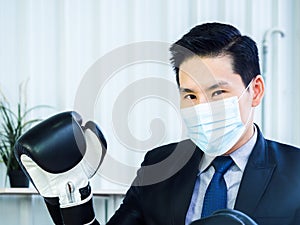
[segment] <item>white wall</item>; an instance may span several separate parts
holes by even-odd
[[[266,62],[266,94],[263,121],[261,106],[257,111],[256,120],[263,128],[266,137],[300,146],[299,129],[300,92],[298,86],[300,82],[300,45],[300,26],[299,22],[300,4],[298,0],[223,0],[135,0],[93,0],[89,1],[77,0],[68,1],[56,0],[52,1],[42,0],[0,0],[0,88],[14,104],[18,98],[18,84],[28,79],[27,99],[28,105],[47,104],[53,106],[54,110],[43,110],[36,113],[44,117],[62,111],[76,109],[97,122],[105,132],[109,145],[109,156],[124,170],[98,174],[93,181],[93,188],[127,188],[147,149],[138,150],[137,147],[149,140],[147,148],[151,148],[160,144],[180,139],[184,133],[181,126],[177,105],[174,101],[176,94],[170,99],[164,100],[158,96],[173,96],[174,75],[166,61],[168,57],[165,52],[167,46],[179,38],[193,26],[202,22],[215,21],[227,22],[237,26],[243,33],[252,37],[257,43],[262,57],[262,44],[265,33],[272,28],[278,28],[284,31],[284,39],[277,34],[268,37],[268,53]],[[162,58],[150,61],[141,59],[130,62],[122,61],[122,55],[117,55],[124,50],[130,56],[136,43],[143,42],[144,58],[149,57],[145,47],[149,41],[154,41],[153,47]],[[95,66],[112,56],[108,67],[115,69],[112,74],[101,74],[82,91],[84,80]],[[150,91],[152,87],[146,78],[150,78],[170,85],[170,89],[146,94],[142,91]],[[145,89],[138,88],[133,92],[127,88],[135,82],[145,85]],[[122,131],[121,137],[133,138],[130,146],[115,133]],[[124,100],[120,107],[116,105],[125,93],[129,101]],[[158,140],[151,139],[156,132],[160,132],[162,138]],[[159,118],[164,124],[159,123],[150,125],[154,118]],[[128,121],[118,121],[118,118],[127,118],[128,113]],[[118,110],[116,114],[112,113],[116,106]],[[160,42],[163,47],[157,51]],[[86,104],[92,108],[84,108]],[[95,90],[99,86],[101,90]],[[128,109],[128,101],[131,105]]]

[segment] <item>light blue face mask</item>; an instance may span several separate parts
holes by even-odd
[[[208,103],[203,103],[190,107],[181,109],[181,114],[187,128],[188,135],[195,144],[206,154],[212,156],[217,156],[222,155],[232,148],[238,141],[244,133],[251,114],[250,111],[246,125],[242,121],[241,119],[238,101],[244,94],[252,82],[250,83],[239,98],[236,96]]]

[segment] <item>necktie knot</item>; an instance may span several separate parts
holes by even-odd
[[[213,160],[212,164],[215,169],[215,171],[222,174],[223,176],[225,173],[230,167],[233,163],[233,161],[231,157],[229,156],[219,156],[217,157]]]

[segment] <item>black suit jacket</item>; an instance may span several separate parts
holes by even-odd
[[[151,151],[146,154],[144,161],[133,184],[128,191],[124,199],[123,203],[108,223],[110,225],[184,225],[187,211],[190,203],[199,166],[199,163],[203,154],[189,139],[181,142],[169,144],[158,148]],[[265,139],[258,128],[258,136],[257,141],[247,163],[241,182],[234,208],[243,212],[250,216],[260,225],[300,225],[300,149]]]

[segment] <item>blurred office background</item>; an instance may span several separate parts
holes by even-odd
[[[184,129],[181,123],[175,87],[175,76],[167,60],[169,56],[166,50],[168,46],[197,24],[215,21],[229,23],[239,28],[242,33],[251,37],[256,41],[260,52],[261,67],[266,84],[266,94],[263,106],[256,109],[256,123],[260,125],[266,137],[290,144],[300,146],[300,90],[298,86],[300,81],[300,1],[295,0],[118,0],[5,0],[0,0],[0,88],[12,105],[18,103],[20,93],[29,107],[42,104],[52,106],[52,109],[45,109],[34,112],[31,116],[45,118],[58,112],[75,109],[86,116],[86,109],[90,114],[85,119],[93,119],[98,123],[105,134],[109,145],[108,150],[109,160],[103,170],[96,174],[92,181],[94,191],[109,190],[116,193],[125,192],[133,178],[136,170],[140,164],[146,151],[159,145],[184,138]],[[9,195],[1,194],[0,199],[0,219],[6,224],[52,224],[40,198],[35,195]],[[112,196],[107,198],[100,197],[95,201],[97,214],[103,221],[111,215],[121,199]],[[142,46],[138,51],[152,45],[154,50],[163,57],[149,60],[141,58],[136,61],[121,63],[125,53],[132,54],[136,46]],[[99,74],[95,81],[89,80],[91,87],[82,85],[95,67],[107,59],[111,59],[108,67],[114,68],[111,74]],[[5,181],[5,166],[0,162],[0,188],[9,188]],[[171,87],[167,90],[157,90],[153,87],[161,83]],[[19,89],[20,84],[26,84],[26,92]],[[105,208],[109,208],[108,212],[99,212]]]

